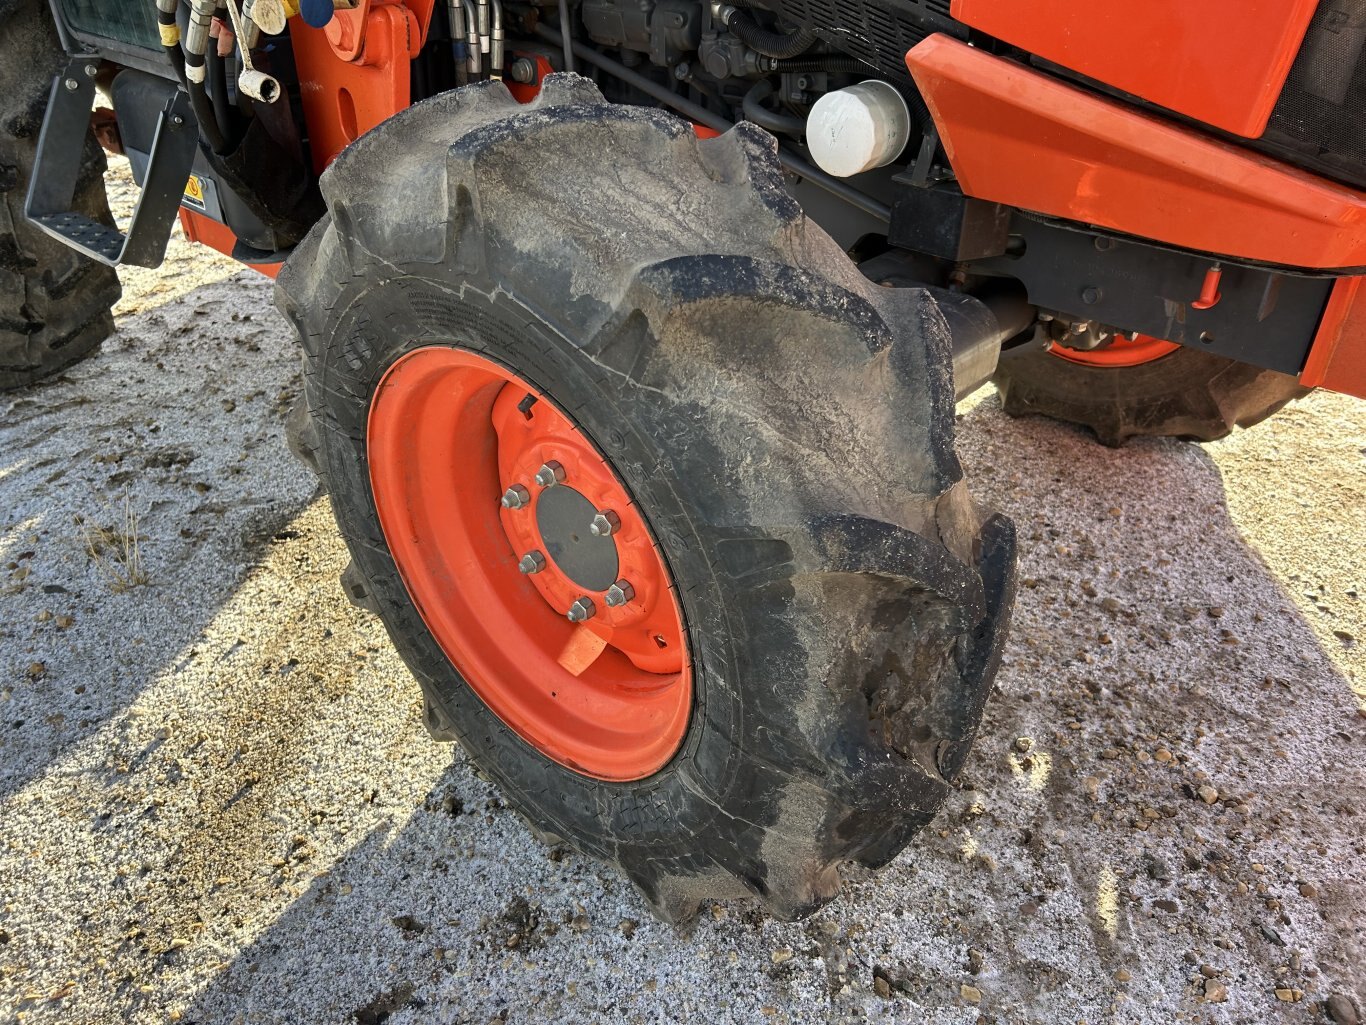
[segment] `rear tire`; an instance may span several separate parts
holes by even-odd
[[[747,125],[700,143],[687,123],[657,111],[609,105],[586,79],[552,75],[535,103],[520,107],[500,83],[475,85],[412,106],[348,148],[322,179],[330,210],[279,275],[278,302],[300,331],[322,472],[352,558],[349,587],[367,594],[424,692],[433,735],[454,738],[537,830],[620,867],[664,919],[687,920],[703,899],[755,895],[782,918],[806,915],[837,895],[841,862],[884,865],[932,818],[967,756],[997,664],[1013,597],[1014,535],[1009,521],[976,513],[952,448],[953,390],[944,320],[925,291],[875,288],[786,195],[769,136]],[[554,404],[597,447],[644,518],[672,580],[692,660],[687,729],[669,761],[642,779],[610,781],[565,766],[496,716],[477,691],[507,681],[461,677],[412,595],[383,529],[375,494],[391,458],[370,434],[381,381],[411,353],[444,347],[466,351],[508,369]],[[502,484],[471,458],[448,469],[497,524]],[[550,607],[526,623],[528,647],[564,617]],[[495,541],[484,556],[516,578],[518,551]]]
[[[23,211],[40,129],[54,74],[59,72],[65,59],[46,0],[0,0],[0,391],[27,386],[53,374],[90,355],[115,328],[110,309],[121,295],[115,270],[88,259],[28,224]],[[89,131],[76,192],[76,210],[112,226],[104,188],[105,157]]]
[[[1153,361],[1133,366],[1093,366],[1074,362],[1032,344],[1004,351],[993,379],[1007,414],[1014,416],[1036,414],[1088,427],[1105,446],[1117,447],[1133,436],[1173,437],[1206,442],[1225,437],[1236,427],[1250,427],[1273,414],[1291,400],[1309,393],[1296,378],[1183,346]]]

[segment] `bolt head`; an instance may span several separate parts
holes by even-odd
[[[503,508],[514,510],[524,508],[530,501],[530,493],[526,487],[520,484],[514,484],[502,495],[501,504]]]
[[[66,89],[73,92],[79,88],[79,83],[74,78],[67,78],[64,83]]]
[[[535,482],[543,489],[565,481],[566,475],[564,468],[558,461],[550,460],[539,469],[535,475]]]
[[[95,78],[98,72],[94,64],[87,64],[84,69],[84,73],[91,78]]]
[[[546,567],[546,559],[541,552],[533,550],[525,554],[519,562],[518,567],[521,573],[530,575],[541,572]]]
[[[584,596],[577,599],[570,607],[567,613],[567,618],[572,622],[576,623],[585,621],[596,614],[596,606],[591,598]]]
[[[1082,290],[1082,296],[1083,302],[1089,305],[1093,305],[1099,302],[1102,296],[1101,290],[1094,286],[1089,286]]]
[[[621,524],[620,517],[612,510],[603,510],[595,516],[589,528],[592,535],[603,537],[612,535],[619,531]]]
[[[608,588],[605,595],[605,603],[611,607],[621,607],[634,599],[635,595],[634,589],[630,582],[621,578]]]

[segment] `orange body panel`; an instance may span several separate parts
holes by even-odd
[[[291,26],[292,44],[302,90],[302,99],[315,172],[320,173],[351,141],[410,104],[410,61],[421,50],[424,28],[420,13],[431,14],[430,1],[411,8],[404,4],[371,0],[364,11],[340,12],[325,29],[312,29],[297,19]],[[364,13],[363,23],[356,16]]]
[[[962,190],[970,196],[1103,227],[1194,250],[1305,268],[1337,268],[1366,266],[1366,194],[1136,111],[947,37],[933,35],[907,53],[907,63],[929,107]]]
[[[1300,378],[1302,384],[1312,387],[1321,387],[1366,399],[1366,277],[1348,277],[1338,281],[1330,298],[1313,345]]]
[[[952,17],[1042,58],[1162,106],[1236,134],[1255,138],[1263,133],[1318,4],[1318,0],[1086,0],[952,0]]]
[[[179,212],[180,221],[187,240],[200,243],[210,247],[230,257],[238,240],[232,230],[225,225],[205,215],[182,207]],[[273,279],[284,264],[280,263],[257,264],[249,263],[245,265]]]

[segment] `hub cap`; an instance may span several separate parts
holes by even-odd
[[[367,439],[372,488],[383,533],[413,602],[446,655],[489,708],[523,739],[548,757],[586,775],[607,780],[636,780],[657,771],[674,755],[686,731],[692,697],[691,674],[682,621],[670,575],[640,512],[616,474],[590,440],[545,395],[498,363],[464,350],[433,346],[407,353],[387,370],[370,408]],[[596,517],[610,511],[619,526],[607,535],[591,530]],[[534,553],[545,562],[532,572],[526,559]]]

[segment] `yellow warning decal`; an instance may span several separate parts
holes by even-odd
[[[204,195],[203,186],[197,175],[190,175],[184,191],[184,199],[188,202],[194,205],[202,208],[204,205]]]

